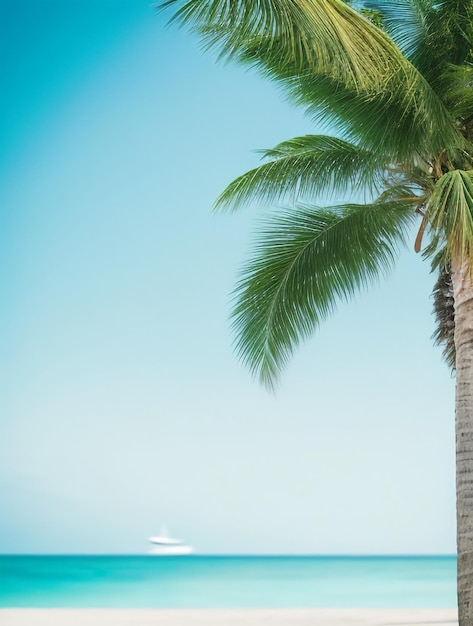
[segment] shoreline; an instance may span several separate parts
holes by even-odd
[[[417,626],[457,626],[457,610],[452,608],[447,609],[365,608],[336,608],[248,609],[244,608],[226,609],[135,609],[47,608],[0,608],[0,626],[205,626]]]

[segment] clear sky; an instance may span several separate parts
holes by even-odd
[[[254,151],[317,130],[303,112],[290,106],[275,86],[238,66],[217,64],[189,34],[168,28],[148,0],[5,0],[1,46],[0,249],[0,553],[141,553],[162,523],[202,553],[346,554],[454,553],[454,381],[430,340],[433,329],[430,269],[409,249],[402,253],[397,269],[386,281],[344,306],[294,357],[275,396],[262,389],[234,358],[228,320],[232,287],[261,213],[256,207],[234,215],[211,215],[212,202],[228,182],[259,162]]]

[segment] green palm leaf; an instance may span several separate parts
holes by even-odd
[[[295,138],[280,144],[273,149],[264,151],[262,156],[270,161],[240,176],[225,189],[216,202],[216,208],[231,207],[236,208],[251,201],[271,202],[309,197],[313,200],[321,193],[334,194],[362,188],[372,191],[379,188],[385,168],[377,155],[356,145],[334,137],[315,135],[310,135]]]
[[[316,123],[334,127],[347,139],[372,151],[391,156],[393,161],[400,161],[420,154],[425,158],[433,153],[438,153],[445,148],[454,149],[465,143],[454,123],[454,119],[447,110],[443,102],[423,77],[409,64],[405,74],[402,69],[407,62],[404,58],[397,71],[389,76],[383,88],[373,92],[355,87],[320,71],[316,72],[302,59],[282,63],[273,40],[253,42],[241,57],[246,63],[258,66],[266,75],[282,84],[291,97],[299,104],[305,107]]]
[[[242,360],[261,381],[272,388],[280,371],[301,339],[310,335],[316,326],[335,308],[338,301],[347,299],[392,267],[400,243],[404,242],[406,232],[414,217],[411,201],[368,204],[366,205],[345,205],[327,208],[300,207],[293,211],[284,213],[272,221],[256,244],[253,257],[245,266],[236,290],[236,302],[233,314],[233,325],[237,335],[237,351]]]
[[[444,71],[451,64],[460,65],[470,57],[473,43],[473,29],[471,17],[473,13],[473,0],[446,0],[438,2],[433,0],[369,0],[365,4],[379,12],[386,30],[406,56],[433,85],[441,84]]]
[[[205,0],[168,0],[161,5],[176,9],[174,19],[186,24],[198,32],[208,46],[217,47],[223,55],[252,63],[277,80],[301,103],[308,107],[319,117],[338,124],[350,140],[366,139],[369,149],[391,149],[393,160],[412,155],[413,145],[423,152],[437,152],[446,147],[455,147],[461,143],[461,137],[442,103],[419,72],[405,58],[389,37],[353,9],[339,0]]]
[[[402,56],[390,40],[358,13],[341,0],[234,0],[165,0],[161,5],[164,9],[171,6],[176,9],[173,19],[188,24],[202,36],[207,47],[216,47],[223,55],[237,58],[245,47],[260,38],[275,42],[274,48],[281,62],[303,59],[314,69],[327,73],[353,87],[374,91],[384,85],[388,74],[406,69]]]
[[[473,264],[473,171],[454,170],[446,173],[436,182],[428,205],[427,214],[432,235],[432,242],[426,250],[426,254],[430,255],[440,247],[445,246],[447,260],[457,259],[467,260]]]
[[[375,10],[382,18],[383,26],[401,51],[418,68],[424,58],[423,52],[429,37],[429,18],[433,11],[432,0],[367,0],[363,4],[370,9]]]
[[[472,142],[473,138],[473,131],[472,127],[473,117],[473,63],[467,63],[461,66],[455,65],[450,65],[444,74],[444,80],[448,84],[448,88],[445,92],[444,99],[447,105],[454,115],[461,119],[463,126],[462,131]]]
[[[462,64],[469,58],[471,59],[473,40],[473,23],[472,19],[473,11],[473,0],[441,0],[437,3],[433,3],[437,9],[436,13],[437,19],[435,26],[431,28],[431,39],[430,43],[438,49],[441,55],[440,62],[450,63],[458,65]]]

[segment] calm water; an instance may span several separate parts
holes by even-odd
[[[0,607],[138,607],[142,608],[269,607],[454,607],[456,603],[455,573],[457,560],[453,557],[210,557],[198,556],[176,557],[89,556],[0,556]]]

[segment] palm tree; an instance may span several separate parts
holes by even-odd
[[[400,245],[409,239],[413,224],[419,223],[414,245],[438,274],[434,297],[438,328],[434,339],[444,346],[445,357],[456,372],[458,597],[460,626],[473,626],[473,0],[365,0],[364,5],[333,0],[167,0],[163,6],[174,6],[174,18],[198,32],[206,46],[216,48],[220,54],[253,66],[283,86],[289,95],[317,121],[336,129],[335,136],[311,135],[288,140],[263,153],[264,163],[233,181],[217,199],[217,208],[235,209],[247,203],[285,204],[286,209],[277,211],[263,228],[251,258],[244,266],[236,288],[233,321],[238,356],[265,385],[272,387],[299,342],[310,335],[335,307],[391,268]],[[330,195],[363,197],[363,202],[344,202],[326,208],[314,204]]]

